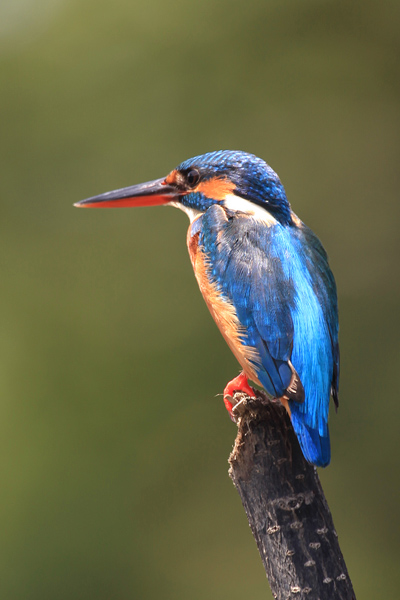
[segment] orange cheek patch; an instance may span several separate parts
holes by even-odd
[[[202,193],[206,197],[211,198],[215,200],[222,200],[228,195],[232,193],[235,187],[234,183],[227,178],[220,178],[216,177],[200,183],[194,191]]]
[[[176,184],[177,182],[178,176],[178,172],[175,168],[175,170],[171,171],[165,179],[166,184]]]

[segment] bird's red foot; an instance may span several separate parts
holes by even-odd
[[[231,401],[233,397],[235,392],[243,392],[247,394],[251,397],[254,397],[256,394],[254,389],[249,385],[248,380],[246,375],[242,372],[225,386],[224,393],[224,402],[226,409],[227,409],[232,420],[235,421],[235,418],[233,417],[232,410],[234,406]]]

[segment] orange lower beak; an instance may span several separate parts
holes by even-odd
[[[79,207],[107,208],[130,207],[152,206],[166,204],[176,199],[178,195],[176,187],[165,182],[165,178],[156,180],[112,191],[77,202],[74,206]]]

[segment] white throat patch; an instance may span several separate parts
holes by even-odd
[[[223,204],[226,208],[233,211],[238,212],[242,212],[246,214],[255,218],[256,220],[261,221],[268,226],[272,226],[277,224],[277,220],[263,207],[248,200],[239,197],[234,194],[230,194],[225,197]]]
[[[167,206],[172,206],[177,208],[181,210],[187,214],[191,224],[202,212],[194,208],[185,206],[179,202],[172,202],[174,201],[167,203]]]

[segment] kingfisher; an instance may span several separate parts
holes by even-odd
[[[316,466],[326,467],[330,461],[330,444],[328,422],[330,398],[338,405],[339,363],[337,292],[334,277],[328,263],[328,257],[319,239],[292,210],[279,177],[265,161],[248,152],[223,150],[204,154],[184,161],[163,178],[109,192],[80,201],[74,206],[108,208],[119,207],[169,205],[181,209],[191,219],[186,239],[189,255],[200,290],[211,314],[243,371],[224,387],[224,402],[232,418],[234,392],[241,391],[255,397],[255,391],[249,380],[264,389],[269,396],[279,400],[287,411],[306,461]]]

